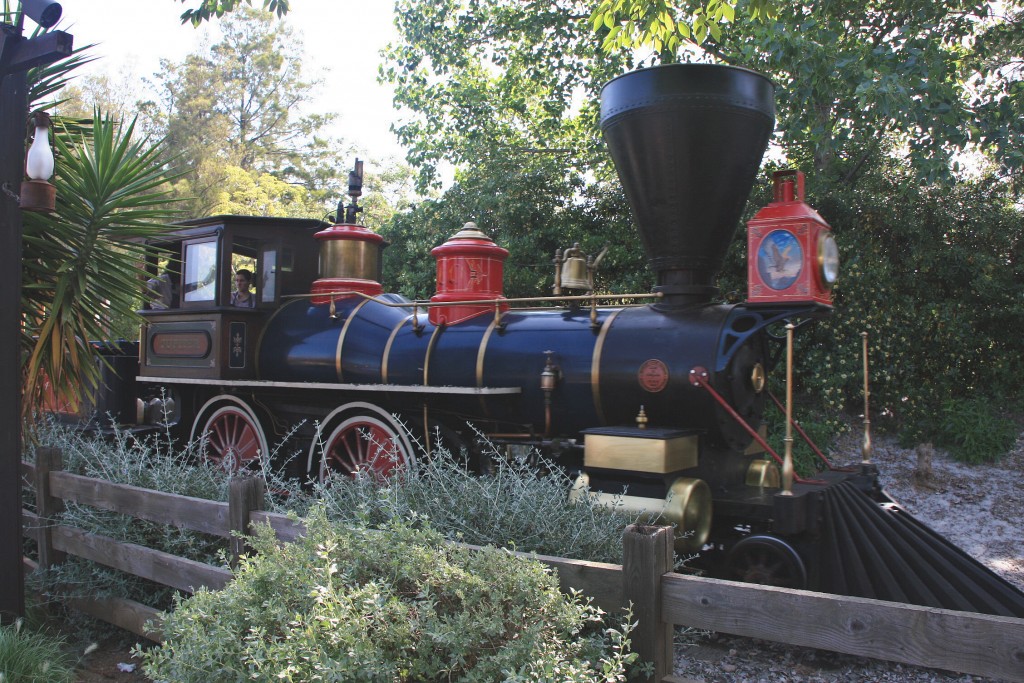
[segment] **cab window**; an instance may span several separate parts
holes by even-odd
[[[189,243],[185,247],[185,272],[182,287],[183,298],[186,303],[213,303],[216,295],[217,269],[217,244],[215,240]]]
[[[277,251],[272,248],[266,248],[261,252],[260,265],[258,281],[259,283],[260,301],[263,303],[272,303],[275,301],[277,286],[276,279],[278,271],[277,256]]]

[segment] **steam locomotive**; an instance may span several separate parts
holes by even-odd
[[[411,301],[380,286],[382,237],[356,222],[362,177],[359,165],[350,178],[351,202],[333,225],[311,220],[219,216],[183,222],[163,245],[175,253],[167,277],[176,294],[169,308],[146,310],[137,358],[125,351],[111,360],[115,370],[95,406],[127,423],[145,425],[168,419],[188,438],[206,440],[208,456],[233,467],[267,456],[274,441],[300,423],[296,436],[306,444],[301,474],[316,477],[367,469],[382,475],[437,448],[436,439],[476,456],[477,433],[508,448],[534,447],[578,476],[573,494],[650,512],[678,525],[680,548],[699,555],[698,563],[714,576],[1011,616],[1024,616],[1024,595],[909,516],[885,496],[871,463],[828,469],[809,481],[793,477],[764,439],[761,424],[769,394],[765,379],[780,357],[778,326],[828,315],[839,259],[828,225],[804,200],[801,174],[776,174],[774,200],[748,224],[750,284],[746,303],[716,304],[713,282],[746,203],[774,126],[774,85],[756,72],[725,66],[693,64],[647,68],[611,80],[602,92],[601,125],[657,281],[652,293],[606,296],[594,293],[593,273],[599,262],[573,247],[557,254],[554,294],[526,299],[505,298],[501,282],[506,251],[470,222],[431,253],[437,261],[437,293],[428,301]],[[256,272],[253,308],[230,306],[230,279],[241,260]]]

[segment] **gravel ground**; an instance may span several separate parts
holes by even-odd
[[[968,466],[955,462],[944,452],[936,450],[931,459],[931,477],[918,477],[918,451],[899,448],[892,439],[875,439],[874,462],[880,467],[884,489],[912,514],[1024,591],[1024,475],[1024,434],[1011,454],[995,465]],[[808,648],[792,647],[754,639],[686,630],[677,633],[675,674],[688,681],[708,683],[860,683],[899,682],[942,683],[993,682],[985,678],[856,657]],[[859,461],[857,435],[849,435],[832,457],[839,464]]]

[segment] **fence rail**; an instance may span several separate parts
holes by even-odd
[[[637,625],[631,640],[641,658],[654,663],[653,682],[668,683],[680,681],[672,676],[674,624],[861,656],[1024,682],[1024,620],[702,578],[672,573],[672,530],[664,527],[632,526],[625,530],[623,565],[618,565],[527,554],[556,570],[562,589],[578,589],[606,611],[617,611],[631,603]],[[269,524],[284,543],[305,533],[303,522],[262,510],[263,482],[255,478],[233,479],[228,504],[191,498],[61,472],[61,454],[53,449],[37,449],[37,465],[22,464],[26,478],[35,483],[38,513],[23,510],[23,532],[37,542],[41,567],[60,562],[67,555],[78,556],[188,592],[201,588],[221,589],[232,577],[231,571],[59,524],[57,518],[65,500],[227,538],[234,558],[246,550],[234,532],[248,533],[251,524]],[[70,606],[154,641],[161,641],[159,611],[124,598],[80,599],[71,600]],[[37,565],[26,558],[28,571]]]

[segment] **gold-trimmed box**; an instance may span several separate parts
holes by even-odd
[[[691,431],[651,428],[612,427],[591,429],[584,432],[584,466],[588,468],[613,469],[662,474],[688,469],[698,465],[699,435]]]

